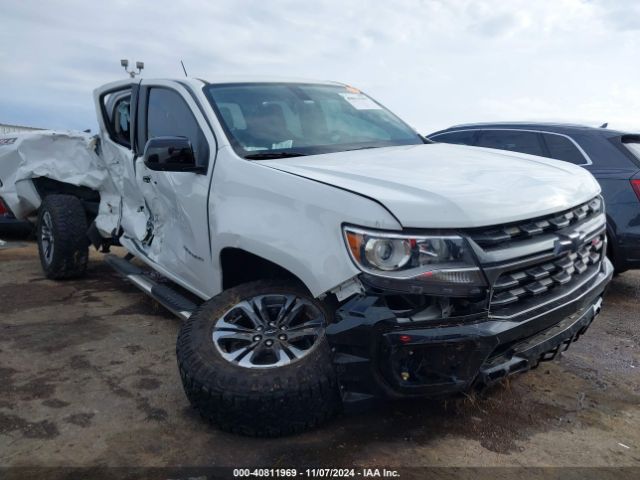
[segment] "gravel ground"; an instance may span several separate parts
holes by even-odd
[[[524,375],[518,376],[478,397],[438,402],[418,401],[391,404],[362,414],[339,417],[323,428],[290,438],[260,440],[225,434],[202,422],[191,410],[181,388],[175,361],[175,340],[180,322],[110,271],[98,254],[93,254],[87,279],[56,283],[42,277],[34,243],[13,241],[0,250],[0,466],[234,466],[343,465],[366,466],[640,466],[640,272],[627,272],[613,280],[602,313],[587,334],[559,359]]]

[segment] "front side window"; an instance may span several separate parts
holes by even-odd
[[[359,149],[424,143],[419,135],[396,116],[366,95],[353,88],[339,85],[328,85],[281,83],[254,83],[209,85],[205,87],[205,92],[235,150],[240,156],[251,159],[270,158],[281,156],[309,155]]]
[[[152,88],[149,92],[147,114],[147,140],[155,137],[170,136],[187,138],[191,143],[198,165],[207,167],[209,155],[208,144],[198,123],[189,106],[177,92],[164,88]]]
[[[561,160],[579,165],[583,165],[587,163],[587,161],[584,156],[572,141],[568,138],[561,135],[551,134],[543,134],[544,140],[549,151],[550,158]]]
[[[540,134],[533,132],[498,130],[489,130],[481,132],[476,146],[511,151],[533,155],[544,156],[545,153],[540,141]]]
[[[466,145],[474,145],[477,131],[471,130],[463,130],[461,131],[448,132],[435,135],[430,137],[433,141],[438,142],[453,144]]]

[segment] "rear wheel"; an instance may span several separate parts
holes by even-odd
[[[50,195],[45,198],[40,208],[37,230],[37,239],[41,264],[46,276],[51,279],[61,279],[79,277],[85,273],[88,260],[88,240],[86,234],[88,228],[86,216],[82,203],[77,197],[70,195]]]
[[[329,419],[340,407],[340,398],[328,344],[323,331],[331,315],[326,307],[295,285],[262,281],[250,283],[229,289],[206,303],[184,324],[178,337],[177,350],[178,363],[186,395],[200,414],[224,430],[254,436],[280,436],[309,429]]]

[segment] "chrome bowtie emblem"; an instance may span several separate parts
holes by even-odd
[[[563,253],[572,252],[576,252],[584,242],[586,236],[585,232],[580,231],[578,232],[573,232],[569,234],[561,234],[554,244],[554,255],[557,256]]]

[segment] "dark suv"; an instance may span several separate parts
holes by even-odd
[[[456,126],[430,134],[427,138],[437,142],[460,144],[519,152],[566,161],[582,166],[591,172],[601,185],[606,204],[607,215],[608,253],[618,273],[631,268],[640,268],[640,134],[633,134],[601,128],[596,128],[578,125],[541,123],[481,123]]]

